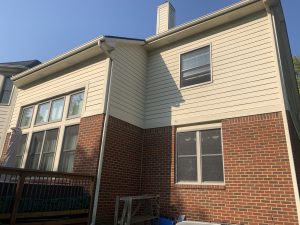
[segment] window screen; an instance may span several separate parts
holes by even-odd
[[[191,132],[177,133],[177,182],[191,182],[195,183],[214,182],[224,182],[223,166],[222,143],[221,133],[221,129],[210,129],[208,130],[203,130]]]

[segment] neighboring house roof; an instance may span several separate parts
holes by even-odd
[[[40,64],[41,64],[41,62],[37,60],[28,60],[26,61],[12,62],[0,63],[0,66],[3,67],[18,67],[31,68]]]
[[[259,11],[265,10],[267,6],[279,3],[279,0],[243,0],[230,6],[187,23],[175,27],[167,31],[145,39],[146,40],[140,39],[111,36],[100,36],[92,40],[91,41],[63,54],[52,59],[33,68],[16,75],[12,79],[18,87],[31,82],[37,78],[41,78],[58,71],[78,63],[102,53],[102,51],[99,47],[99,42],[104,42],[111,43],[115,41],[119,41],[132,42],[140,44],[144,44],[146,49],[154,49],[162,46],[185,38],[193,35],[236,20]]]
[[[10,76],[16,74],[20,73],[38,65],[42,63],[41,62],[37,60],[28,60],[28,61],[10,62],[0,63],[0,71],[2,74],[6,74]]]
[[[26,60],[28,61],[24,61],[12,62],[0,63],[0,68],[7,68],[24,69],[28,69],[38,65],[42,63],[41,62],[37,60]]]

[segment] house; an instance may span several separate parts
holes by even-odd
[[[99,224],[112,224],[116,196],[148,194],[160,194],[161,215],[175,217],[183,213],[188,220],[235,224],[299,224],[300,210],[299,194],[300,168],[300,103],[282,8],[279,0],[245,0],[179,26],[175,26],[175,9],[169,2],[159,5],[157,13],[157,34],[144,40],[110,36],[101,36],[79,47],[30,69],[13,76],[12,80],[18,91],[9,128],[20,127],[23,133],[18,159],[18,166],[27,169],[58,171],[97,175],[92,222]],[[8,128],[4,150],[5,157],[11,133]]]
[[[39,64],[40,64],[40,62],[36,60],[32,60],[28,61],[12,62],[4,63],[0,63],[0,93],[1,91],[0,98],[0,119],[1,117],[0,124],[0,156],[1,154],[4,142],[4,139],[6,135],[6,131],[8,128],[9,123],[11,114],[11,110],[14,104],[16,94],[15,94],[13,86],[11,79],[10,79],[12,75],[17,74],[35,66]]]

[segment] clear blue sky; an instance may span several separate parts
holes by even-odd
[[[25,0],[0,0],[0,62],[17,61],[21,60],[36,59],[44,61],[63,53],[88,41],[100,35],[112,35],[139,38],[144,38],[155,34],[156,18],[156,9],[158,5],[164,2],[164,0]],[[176,23],[178,25],[226,6],[239,1],[237,0],[171,0],[177,12]],[[300,28],[299,24],[300,0],[282,0],[285,13],[293,55],[300,55]]]

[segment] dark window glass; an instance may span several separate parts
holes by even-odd
[[[43,149],[42,153],[41,160],[39,167],[40,170],[45,170],[49,171],[53,169],[54,156],[55,154],[57,143],[58,129],[55,129],[47,131],[44,139]]]
[[[179,155],[196,155],[196,132],[187,132],[185,133],[178,133],[177,136],[178,154]]]
[[[30,147],[28,157],[27,156],[26,168],[31,169],[38,169],[39,163],[40,155],[42,148],[43,140],[44,136],[44,132],[36,132],[38,133],[33,133],[32,135]]]
[[[59,170],[65,172],[73,172],[73,167],[75,155],[75,152],[77,144],[78,135],[79,125],[76,125],[72,126],[66,127],[64,137],[62,152],[61,154],[59,166]]]
[[[197,157],[191,156],[193,157],[179,157],[178,160],[177,164],[178,164],[177,176],[177,180],[178,182],[183,181],[197,181]]]
[[[205,130],[194,132],[177,133],[177,181],[196,182],[198,181],[198,173],[201,178],[201,182],[223,182],[224,180],[223,164],[222,147],[221,129],[212,129],[208,130]],[[200,143],[197,144],[198,140]]]
[[[54,157],[56,150],[58,133],[58,129],[52,129],[54,130],[49,130],[41,132],[33,133],[30,146],[28,158],[26,164],[26,168],[33,169],[47,170],[51,170],[53,169],[53,165]]]
[[[177,136],[177,152],[178,156],[177,161],[177,180],[178,182],[183,181],[197,181],[197,162],[196,141],[196,132],[187,132],[185,133],[178,133]]]
[[[1,89],[0,99],[0,103],[7,104],[9,103],[12,91],[13,85],[12,81],[11,81],[10,77],[5,77],[5,78],[2,90]]]
[[[221,133],[221,129],[213,129],[211,130],[201,131],[201,153],[202,177],[202,181],[205,182],[219,182],[224,181],[223,172],[223,165],[222,150]]]
[[[20,122],[20,127],[26,127],[30,126],[31,121],[33,113],[33,105],[32,107],[26,108],[24,108],[22,112],[22,116]]]
[[[25,150],[26,146],[27,136],[25,133],[24,135],[22,135],[20,142],[17,146],[16,153],[16,163],[15,167],[20,168],[21,168],[23,161]]]
[[[205,182],[220,182],[224,181],[223,172],[223,162],[222,155],[217,155],[215,156],[202,156],[202,181]]]
[[[221,135],[221,130],[219,129],[213,129],[215,130],[211,130],[201,131],[201,146],[202,154],[222,154]]]
[[[195,50],[181,55],[181,75],[180,73],[181,79],[181,87],[185,87],[188,86],[207,82],[212,80],[211,79],[210,57],[210,46],[207,46],[200,49]]]

